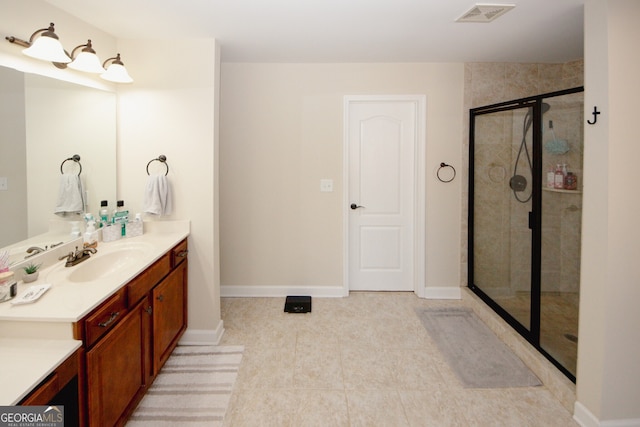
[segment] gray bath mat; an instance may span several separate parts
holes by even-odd
[[[541,382],[517,356],[468,308],[439,308],[435,309],[415,309],[426,329],[435,342],[449,364],[461,381],[464,387],[473,388],[497,388],[539,386]]]

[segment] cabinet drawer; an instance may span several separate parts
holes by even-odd
[[[133,306],[141,299],[164,277],[168,274],[171,269],[171,257],[170,253],[167,253],[146,270],[129,282],[127,286],[129,306]]]
[[[25,406],[30,405],[48,405],[60,390],[79,373],[79,358],[80,350],[77,350],[76,352],[63,362],[63,363],[26,397],[19,404]]]
[[[172,268],[174,268],[187,258],[188,253],[187,240],[185,239],[173,248],[171,252],[172,262]]]
[[[85,321],[85,343],[86,347],[90,347],[94,343],[103,335],[116,325],[125,314],[127,310],[125,288],[121,289],[108,300],[104,303],[93,313],[88,316]]]

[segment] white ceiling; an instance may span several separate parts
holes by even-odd
[[[585,0],[541,0],[481,1],[477,3],[516,4],[515,8],[491,23],[456,23],[455,20],[476,4],[471,0],[119,0],[100,1],[74,0],[45,0],[57,7],[119,38],[163,39],[168,38],[213,37],[220,42],[223,61],[228,62],[562,62],[583,58],[583,7]]]

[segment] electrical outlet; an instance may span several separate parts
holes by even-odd
[[[329,179],[321,179],[320,182],[320,191],[323,192],[333,192],[333,180]]]

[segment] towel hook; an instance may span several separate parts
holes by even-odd
[[[597,110],[597,106],[594,106],[594,109],[592,113],[593,115],[593,120],[587,120],[587,123],[591,125],[592,125],[596,124],[597,120],[597,116],[601,114],[602,113]]]
[[[438,179],[442,182],[447,183],[453,181],[456,175],[456,171],[454,167],[451,165],[441,162],[439,167],[436,173]],[[451,169],[453,173],[450,179],[443,179],[440,177],[440,173],[443,168],[451,168]]]
[[[169,171],[169,167],[167,163],[166,162],[166,156],[164,155],[159,155],[158,158],[153,159],[149,161],[146,167],[147,174],[150,175],[149,170],[149,166],[152,162],[157,161],[161,162],[162,163],[166,166],[166,171],[165,176],[167,175]]]
[[[60,166],[60,170],[61,174],[64,174],[63,170],[63,166],[65,162],[69,161],[73,161],[77,163],[79,167],[78,177],[81,174],[82,170],[82,166],[80,162],[81,157],[79,155],[75,154],[71,157],[66,159],[62,162]]]

